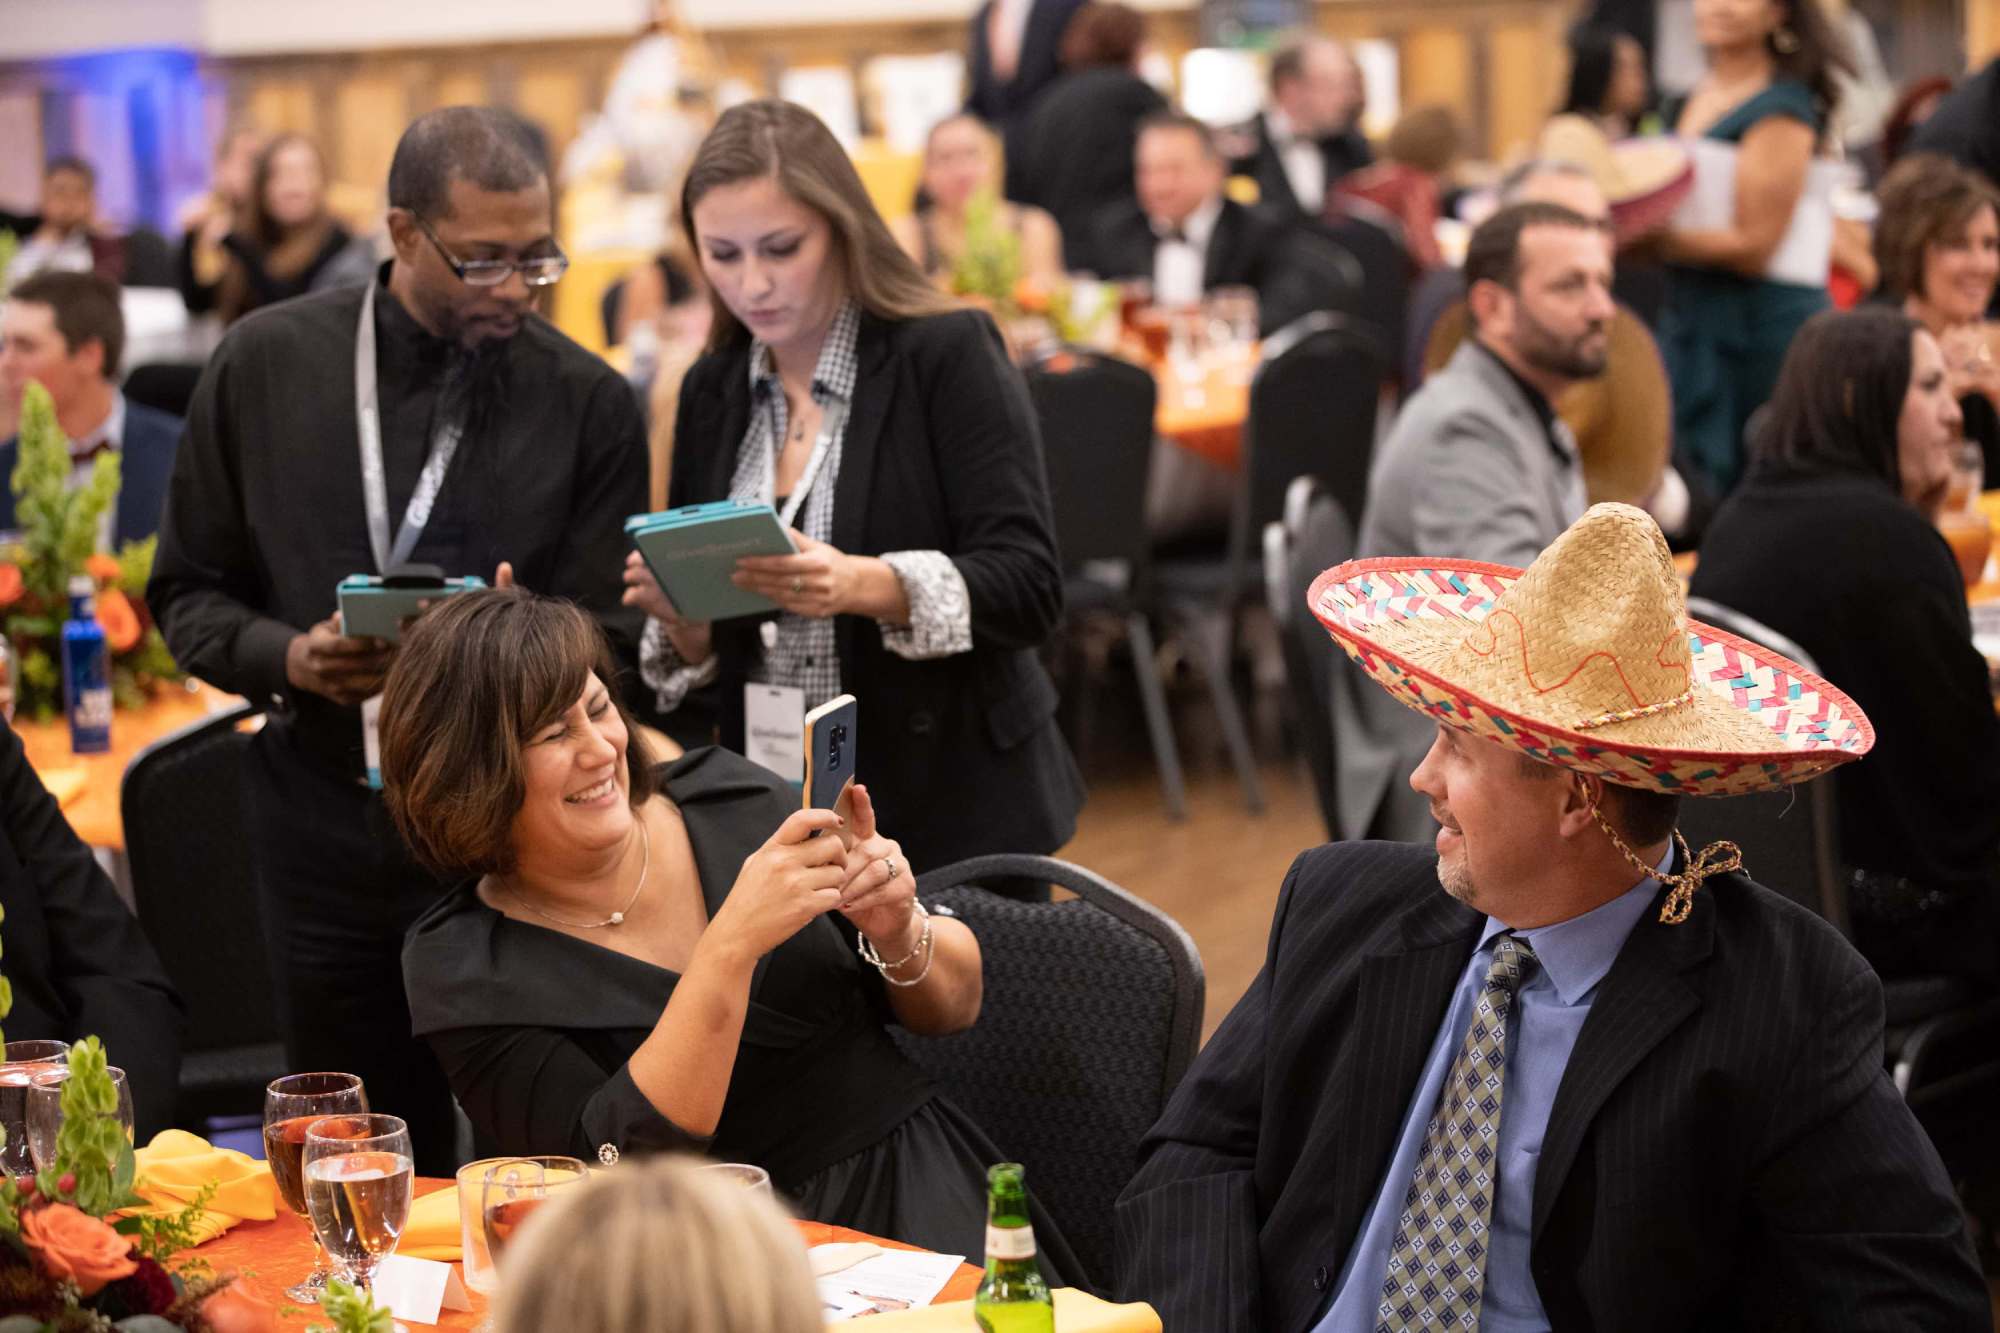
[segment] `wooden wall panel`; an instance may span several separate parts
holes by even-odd
[[[298,74],[275,71],[257,78],[250,86],[244,100],[244,121],[270,133],[292,132],[318,137],[319,128],[314,87]]]
[[[395,145],[411,117],[405,82],[392,74],[370,72],[357,74],[339,82],[334,92],[333,142],[324,145],[334,178],[352,184],[385,182]]]
[[[1502,161],[1528,149],[1539,136],[1542,125],[1560,101],[1566,70],[1560,45],[1551,50],[1551,35],[1543,23],[1497,25],[1488,33],[1485,66],[1485,109],[1486,149]]]
[[[556,61],[522,70],[514,85],[511,104],[515,110],[540,124],[549,135],[553,154],[559,163],[564,150],[577,133],[584,115],[595,108],[596,100],[586,101],[586,71]]]
[[[1478,115],[1474,92],[1474,47],[1471,33],[1459,26],[1427,24],[1405,32],[1401,45],[1402,104],[1406,109],[1435,102],[1451,107],[1465,122],[1472,123]]]

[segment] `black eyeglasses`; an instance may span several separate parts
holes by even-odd
[[[412,213],[413,219],[460,281],[471,287],[490,288],[504,283],[511,274],[518,272],[529,287],[547,286],[559,280],[567,270],[569,260],[557,245],[555,254],[517,260],[502,259],[461,261],[449,251],[422,217]]]

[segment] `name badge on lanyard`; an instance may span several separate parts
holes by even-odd
[[[804,690],[795,687],[745,682],[744,707],[746,757],[795,785],[803,784],[804,715],[806,710]],[[778,515],[782,528],[792,529],[844,423],[847,405],[837,399],[825,406],[813,449],[788,500]],[[767,619],[759,625],[760,640],[767,655],[776,649],[779,637],[777,620]],[[770,446],[770,466],[763,497],[768,503],[775,500],[777,449],[775,442]],[[773,442],[782,433],[772,430]]]
[[[456,415],[439,425],[396,534],[391,539],[381,429],[373,315],[377,282],[371,279],[365,290],[358,323],[354,372],[357,427],[366,516],[372,553],[379,575],[406,564],[427,524],[463,433],[464,421]],[[378,790],[382,785],[379,769],[379,728],[380,694],[364,701],[361,711],[368,786]]]

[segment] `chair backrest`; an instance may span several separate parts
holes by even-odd
[[[1041,427],[1059,554],[1068,571],[1091,560],[1121,560],[1139,574],[1149,548],[1145,522],[1145,499],[1150,469],[1157,386],[1152,374],[1131,363],[1085,349],[1063,348],[1032,363],[1024,372]]]
[[[238,727],[260,710],[245,706],[193,724],[146,747],[130,763],[123,779],[121,803],[137,916],[188,1009],[188,1027],[183,1046],[188,1054],[280,1040],[266,944],[254,887],[250,850],[244,835],[242,770],[250,737]]]
[[[921,875],[917,887],[928,905],[948,907],[978,934],[984,962],[984,1002],[978,1022],[966,1033],[938,1038],[894,1034],[902,1048],[935,1079],[942,1092],[977,1121],[1003,1152],[1027,1165],[1029,1185],[1097,1282],[1113,1277],[1113,1203],[1136,1169],[1136,1149],[1191,1061],[1199,1042],[1206,985],[1199,956],[1187,932],[1159,910],[1085,869],[1040,855],[996,855],[965,860]],[[1052,883],[1077,895],[1074,900],[1027,904],[977,887],[1002,878]]]
[[[1313,477],[1297,477],[1287,494],[1284,519],[1267,530],[1267,585],[1272,597],[1271,611],[1279,633],[1288,694],[1299,730],[1298,738],[1330,838],[1339,838],[1335,718],[1332,702],[1335,672],[1345,669],[1345,657],[1305,605],[1311,583],[1323,571],[1354,557],[1355,531],[1337,501]]]
[[[620,340],[618,327],[629,278],[621,276],[607,285],[600,297],[599,310],[606,347],[617,346]]]
[[[1734,842],[1743,853],[1744,870],[1750,877],[1819,914],[1844,933],[1851,931],[1844,876],[1840,858],[1832,777],[1824,776],[1784,790],[1727,797],[1691,798],[1683,802],[1679,826],[1692,848],[1720,839]],[[1749,616],[1704,598],[1688,599],[1689,617],[1777,652],[1811,673],[1819,672],[1811,657],[1788,637]]]
[[[1380,349],[1387,364],[1401,355],[1406,336],[1412,272],[1411,260],[1391,218],[1373,216],[1379,212],[1362,199],[1342,198],[1342,215],[1309,224],[1339,244],[1357,260],[1364,278],[1357,313],[1370,329],[1379,331]]]
[[[1249,410],[1243,433],[1242,476],[1232,520],[1232,558],[1240,560],[1267,523],[1281,519],[1287,488],[1297,476],[1312,476],[1325,486],[1351,520],[1358,522],[1366,499],[1381,389],[1388,371],[1387,358],[1369,335],[1345,317],[1323,313],[1301,319],[1268,340],[1250,391]]]
[[[203,369],[203,365],[172,362],[155,362],[132,367],[120,388],[128,400],[179,417],[185,418]]]
[[[1270,334],[1311,313],[1322,312],[1342,314],[1354,319],[1362,319],[1368,280],[1357,258],[1324,230],[1298,226],[1284,238],[1284,256],[1295,278],[1290,289],[1273,293],[1260,312],[1261,327]]]

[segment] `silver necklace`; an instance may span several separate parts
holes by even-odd
[[[574,921],[543,911],[518,894],[509,886],[502,886],[509,896],[527,910],[549,921],[574,929],[592,929],[620,926],[642,892],[650,866],[650,830],[642,815],[639,820],[642,837],[642,868],[637,884],[622,909],[613,912],[606,918],[595,921]]]

